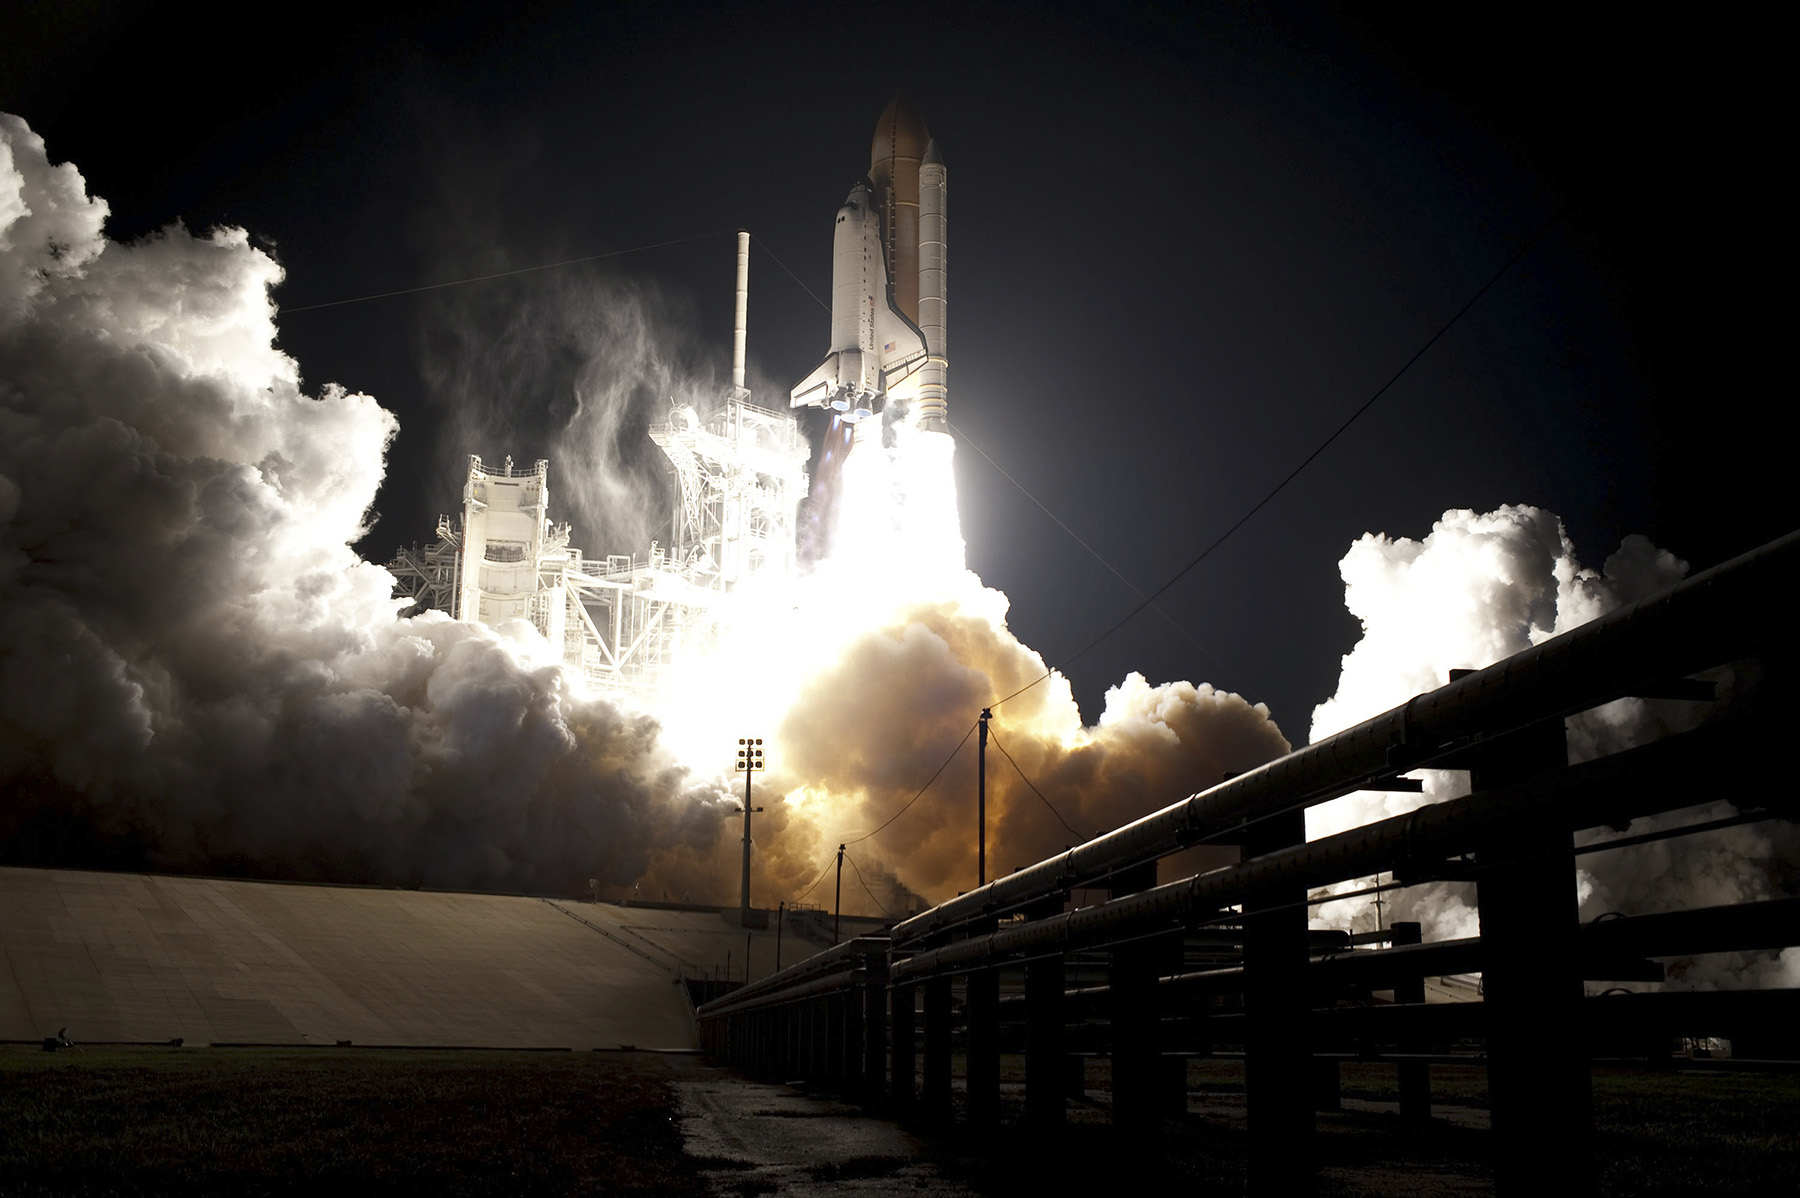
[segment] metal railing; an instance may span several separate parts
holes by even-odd
[[[1800,1024],[1800,991],[1584,995],[1584,982],[1660,979],[1656,958],[1800,944],[1800,902],[1781,900],[1580,924],[1576,900],[1576,856],[1756,819],[1793,819],[1797,803],[1779,757],[1796,708],[1782,672],[1797,655],[1791,599],[1800,589],[1800,533],[1780,540],[1114,831],[898,923],[887,940],[861,940],[777,973],[697,1012],[708,1052],[747,1067],[789,1069],[940,1114],[952,1109],[952,1043],[966,1060],[963,1109],[978,1124],[999,1117],[1001,1045],[1025,1052],[1025,1118],[1052,1127],[1064,1118],[1076,1008],[1103,1010],[1115,1122],[1151,1123],[1186,1106],[1179,1056],[1237,1043],[1244,1051],[1251,1189],[1282,1194],[1310,1189],[1318,1070],[1349,1052],[1396,1060],[1404,1115],[1428,1115],[1427,1050],[1447,1037],[1476,1037],[1486,1045],[1498,1189],[1503,1193],[1592,1181],[1591,1055],[1653,1055],[1676,1034],[1779,1034]],[[1479,908],[1480,938],[1418,945],[1417,925],[1396,925],[1389,948],[1352,948],[1349,936],[1323,945],[1307,924],[1318,888],[1392,872],[1397,887],[1442,878],[1471,882]],[[1571,766],[1563,718],[1623,697],[1712,700],[1714,685],[1692,675],[1754,658],[1758,693],[1688,731]],[[1469,795],[1307,843],[1305,809],[1419,768],[1469,770]],[[1744,814],[1577,846],[1574,833],[1627,823],[1731,797]],[[1241,863],[1156,886],[1156,862],[1200,842],[1240,845]],[[1425,1003],[1425,976],[1481,971],[1482,1001],[1449,1008]],[[1240,945],[1234,960],[1193,971],[1183,961],[1197,940]],[[1069,986],[1076,963],[1105,969],[1104,985]],[[1069,910],[1072,893],[1092,888],[1111,892],[1099,904]],[[1374,986],[1393,990],[1392,1002],[1372,1002]]]

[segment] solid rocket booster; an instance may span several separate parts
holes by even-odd
[[[898,96],[884,112],[875,132],[869,176],[858,182],[837,214],[834,237],[831,347],[821,365],[791,390],[791,405],[829,407],[854,423],[882,411],[889,398],[907,401],[914,424],[933,431],[947,431],[946,173],[943,161],[918,114]]]

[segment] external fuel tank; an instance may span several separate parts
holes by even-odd
[[[791,390],[791,406],[826,406],[854,422],[882,411],[889,397],[911,403],[910,417],[923,428],[946,432],[946,174],[942,159],[921,118],[898,96],[881,115],[872,144],[870,173],[854,187],[837,215],[834,233],[831,345],[823,363]]]

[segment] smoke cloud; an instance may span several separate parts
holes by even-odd
[[[672,402],[701,406],[721,389],[691,332],[691,312],[646,283],[614,278],[537,277],[527,286],[463,290],[441,300],[420,353],[429,395],[446,412],[439,436],[439,473],[447,485],[460,482],[469,452],[480,452],[493,465],[509,450],[523,466],[541,455],[553,463],[552,497],[557,517],[580,530],[580,544],[643,554],[652,538],[666,540],[670,529],[666,461],[644,433],[647,426],[668,420]]]
[[[720,749],[745,731],[767,729],[773,768],[758,784],[757,901],[800,894],[841,840],[854,840],[847,909],[879,910],[974,884],[974,746],[971,740],[919,802],[879,835],[856,840],[904,807],[969,729],[980,707],[1044,674],[1043,662],[1005,629],[1006,600],[962,568],[946,438],[862,453],[862,467],[895,472],[850,490],[911,501],[847,539],[861,554],[824,564],[791,593],[762,596],[741,635],[645,710],[583,695],[529,626],[484,629],[430,613],[398,620],[389,575],[348,548],[363,534],[397,424],[372,398],[332,386],[305,394],[296,363],[275,346],[277,264],[233,228],[196,236],[176,225],[131,246],[106,241],[106,206],[16,117],[0,123],[0,785],[0,850],[7,858],[333,880],[569,892],[596,876],[611,892],[727,900],[736,895],[736,786]],[[666,400],[716,389],[654,296],[621,284],[590,284],[521,309],[489,350],[458,334],[424,355],[473,449],[497,458],[518,440],[505,415],[545,407],[532,394],[561,395],[538,431],[557,457],[552,494],[575,499],[582,544],[636,548],[654,506],[633,445]],[[1098,725],[1084,729],[1065,680],[1055,676],[998,708],[989,771],[989,872],[1020,865],[1286,750],[1265,709],[1203,685],[1150,685],[1135,674],[1112,693]]]
[[[916,804],[889,827],[850,851],[870,854],[912,891],[939,900],[975,886],[977,745],[970,733],[981,707],[1044,676],[1045,663],[993,618],[991,605],[1005,600],[989,590],[961,601],[947,599],[903,609],[884,625],[853,638],[835,663],[811,676],[781,722],[778,738],[793,778],[804,779],[796,801],[816,831],[795,864],[815,873],[837,842],[875,829],[917,795]],[[1282,754],[1290,748],[1263,707],[1210,686],[1177,682],[1154,686],[1135,673],[1109,692],[1097,725],[1084,728],[1067,681],[1058,674],[995,709],[987,764],[987,877],[1010,872]],[[936,785],[917,793],[961,741],[963,746]]]
[[[304,878],[565,891],[595,875],[620,885],[638,878],[661,840],[703,844],[718,838],[717,787],[696,784],[657,742],[655,721],[575,696],[526,630],[492,631],[430,615],[396,622],[390,576],[347,548],[362,534],[396,424],[371,398],[334,387],[304,395],[295,362],[275,348],[271,291],[282,271],[237,229],[196,237],[176,225],[129,247],[104,239],[105,203],[90,198],[75,167],[50,165],[42,141],[16,117],[0,117],[0,717],[0,843],[14,859],[81,861]]]
[[[1337,693],[1315,710],[1311,733],[1315,741],[1444,684],[1452,668],[1480,668],[1671,585],[1686,575],[1688,565],[1639,536],[1628,536],[1598,571],[1582,566],[1559,518],[1540,509],[1513,505],[1488,513],[1447,511],[1422,541],[1371,534],[1357,540],[1340,564],[1349,609],[1363,623],[1363,637],[1344,659]],[[1581,916],[1588,920],[1610,912],[1639,914],[1777,897],[1800,866],[1800,847],[1759,825],[1748,825],[1582,857],[1578,874]],[[1319,925],[1372,930],[1378,918],[1421,921],[1428,940],[1477,935],[1480,924],[1472,887],[1459,883],[1432,883],[1396,892],[1379,913],[1372,898],[1345,899],[1316,909]],[[1633,700],[1611,703],[1567,721],[1571,761],[1592,759],[1698,723],[1707,713],[1701,704]],[[1425,794],[1357,793],[1309,811],[1308,837],[1319,837],[1467,793],[1466,773],[1423,770]],[[1800,978],[1800,954],[1790,950],[1778,958],[1763,954],[1724,954],[1671,965],[1671,979],[1691,985],[1795,984]],[[1700,809],[1633,823],[1631,834],[1725,816],[1736,810],[1726,801]]]
[[[968,889],[975,881],[976,715],[994,705],[987,794],[988,877],[999,875],[1282,754],[1289,746],[1264,707],[1206,685],[1125,678],[1085,728],[1066,682],[1006,628],[1007,600],[962,567],[949,438],[897,426],[844,460],[834,550],[790,589],[745,596],[745,618],[715,658],[693,664],[647,705],[586,695],[529,625],[489,629],[429,613],[397,620],[390,574],[356,556],[397,423],[370,397],[332,386],[306,394],[295,362],[276,347],[277,264],[234,228],[197,236],[175,225],[130,246],[105,239],[106,205],[16,117],[0,116],[0,859],[569,894],[596,877],[610,893],[734,900],[740,780],[728,768],[737,735],[764,736],[771,770],[756,780],[755,902],[800,897],[846,843],[845,910],[882,913]],[[669,400],[717,393],[705,359],[682,337],[677,310],[641,288],[601,282],[545,293],[488,352],[460,334],[425,356],[459,415],[450,477],[470,450],[497,457],[520,443],[507,413],[549,409],[535,435],[553,456],[552,492],[578,519],[577,545],[641,552],[666,503],[642,434]],[[1447,514],[1422,542],[1365,536],[1342,561],[1347,601],[1365,631],[1311,729],[1319,737],[1441,684],[1450,668],[1482,666],[1675,581],[1686,565],[1633,537],[1597,571],[1582,567],[1556,517],[1523,507]],[[1800,873],[1793,841],[1751,826],[1584,859],[1583,914],[1654,910],[1778,894]],[[1611,751],[1694,714],[1632,700],[1571,723],[1576,756]],[[1474,909],[1456,886],[1431,886],[1401,893],[1383,917],[1422,919],[1433,938],[1473,933]],[[1793,953],[1684,965],[1686,984],[1800,979]],[[1313,836],[1402,811],[1420,797],[1355,795],[1311,813]],[[1370,905],[1355,899],[1323,908],[1326,923],[1373,924]],[[1457,775],[1436,774],[1422,802],[1454,795]]]

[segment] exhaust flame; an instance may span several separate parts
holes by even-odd
[[[17,118],[0,115],[0,860],[578,894],[591,876],[613,893],[733,901],[738,881],[736,738],[763,736],[770,770],[756,781],[755,903],[799,896],[841,841],[852,845],[845,909],[873,913],[970,888],[975,876],[974,745],[949,758],[984,706],[1041,678],[1046,664],[1006,628],[1008,600],[965,569],[948,438],[894,419],[889,446],[869,427],[845,468],[832,551],[792,585],[751,594],[716,658],[688,664],[647,711],[581,693],[528,624],[491,629],[431,614],[396,620],[391,575],[355,556],[397,423],[371,399],[334,386],[306,395],[296,363],[274,346],[277,265],[233,228],[197,238],[177,225],[129,247],[105,239],[106,205]],[[1685,567],[1639,538],[1595,572],[1579,566],[1556,518],[1531,508],[1449,514],[1423,543],[1365,536],[1343,562],[1348,601],[1366,630],[1313,729],[1321,735],[1438,684],[1449,667],[1483,665],[1677,578]],[[1208,686],[1131,676],[1109,691],[1097,723],[1084,727],[1066,679],[1054,675],[996,709],[989,769],[989,859],[1001,874],[1286,752],[1266,708]],[[1587,874],[1584,909],[1648,909],[1775,892],[1800,860],[1791,834],[1740,828],[1620,855]],[[597,333],[570,433],[593,436],[584,461],[610,462],[631,404],[678,390],[641,307],[579,314]],[[1653,712],[1620,703],[1574,727],[1577,753],[1630,742]],[[1386,918],[1421,918],[1438,937],[1467,932],[1471,910],[1459,893],[1429,889]],[[1314,834],[1395,812],[1392,799],[1359,796],[1315,813]],[[1800,953],[1739,963],[1746,974],[1796,981]],[[1322,914],[1367,922],[1368,906],[1341,904]],[[1426,800],[1451,793],[1434,777]]]

